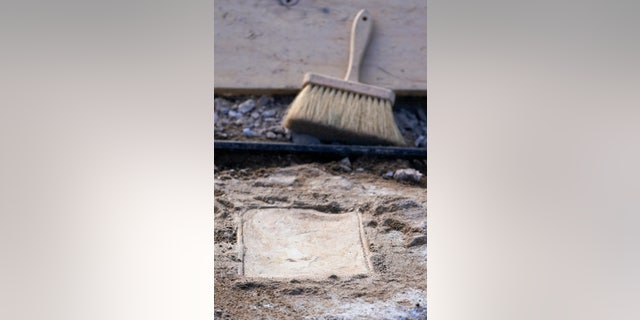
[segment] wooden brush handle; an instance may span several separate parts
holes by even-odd
[[[361,61],[367,47],[373,26],[373,22],[371,17],[365,9],[359,11],[354,20],[351,31],[350,52],[348,69],[345,78],[348,81],[359,82],[359,76]]]

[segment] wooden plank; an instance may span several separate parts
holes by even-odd
[[[282,5],[280,0],[216,0],[214,16],[214,84],[216,92],[238,93],[243,92],[294,92],[299,90],[305,73],[310,72],[343,79],[347,70],[349,52],[350,30],[354,17],[360,9],[367,9],[374,20],[374,27],[368,48],[363,59],[360,76],[360,82],[394,90],[398,94],[426,94],[427,87],[426,72],[427,61],[426,56],[426,0],[385,1],[381,0],[287,0],[296,5],[288,6]]]

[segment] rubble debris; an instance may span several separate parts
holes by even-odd
[[[247,137],[249,137],[253,136],[253,134],[250,128],[244,128],[243,130],[243,134]]]
[[[414,145],[416,147],[426,147],[426,137],[423,135],[421,135],[415,140]]]
[[[242,114],[244,114],[254,109],[256,105],[255,101],[252,99],[248,99],[250,100],[247,100],[238,106],[238,111]]]
[[[268,110],[262,113],[262,116],[265,117],[272,117],[276,115],[276,110],[270,109],[272,110]]]
[[[408,248],[410,247],[419,246],[427,244],[427,236],[423,235],[422,236],[418,236],[414,238],[408,243],[406,247]]]
[[[397,169],[393,175],[394,179],[399,182],[403,181],[412,182],[419,182],[422,176],[422,173],[414,169],[399,169],[398,171]]]
[[[274,132],[270,131],[269,131],[267,132],[266,133],[266,137],[269,139],[276,139],[277,137],[277,136]]]

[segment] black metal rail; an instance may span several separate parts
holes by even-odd
[[[277,152],[334,154],[347,155],[372,155],[385,157],[408,158],[427,158],[427,148],[390,147],[353,145],[331,145],[325,144],[311,145],[307,145],[287,143],[268,143],[256,142],[234,141],[214,141],[214,151],[242,151]]]

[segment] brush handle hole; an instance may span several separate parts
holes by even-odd
[[[354,18],[351,30],[351,36],[349,58],[349,62],[344,80],[355,82],[359,81],[360,68],[361,62],[368,44],[374,21],[367,10],[361,9]]]
[[[295,5],[300,1],[298,0],[280,0],[281,5],[289,7]]]

